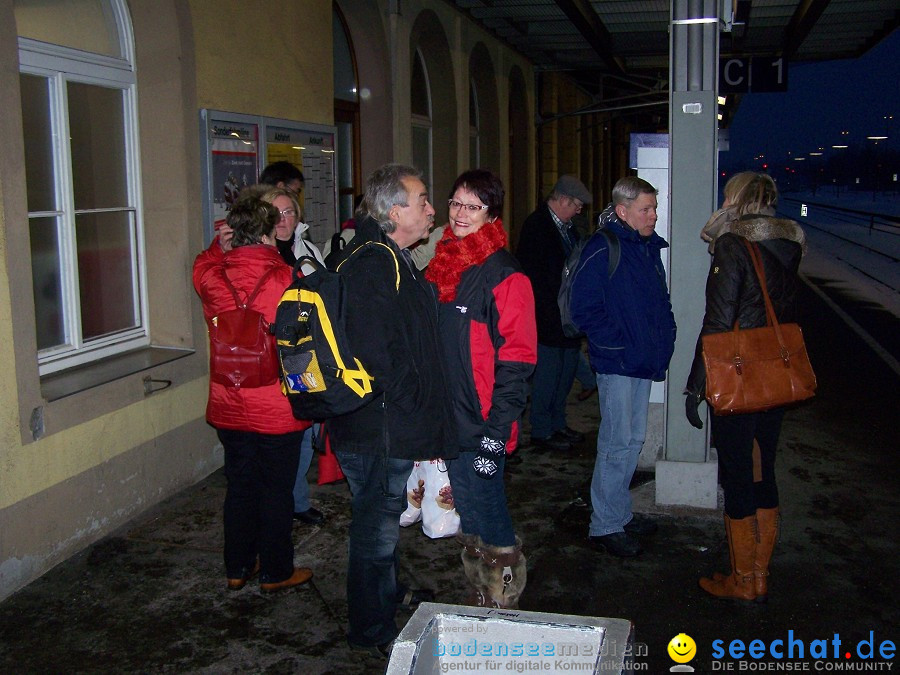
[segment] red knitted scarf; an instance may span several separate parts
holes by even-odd
[[[500,218],[491,223],[486,223],[477,231],[461,239],[457,239],[448,225],[436,247],[436,253],[426,269],[426,278],[437,286],[439,293],[439,301],[448,302],[455,299],[457,287],[464,271],[470,267],[480,264],[489,256],[506,245],[507,237]]]

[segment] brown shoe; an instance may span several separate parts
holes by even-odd
[[[237,591],[243,589],[247,582],[258,574],[260,568],[258,559],[257,559],[253,568],[246,576],[237,578],[227,578],[227,589],[231,591]]]
[[[300,585],[309,581],[313,577],[313,572],[308,568],[294,568],[292,575],[288,578],[280,582],[270,583],[260,583],[260,590],[264,593],[270,593]]]

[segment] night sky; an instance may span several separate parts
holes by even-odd
[[[730,126],[730,150],[720,154],[720,166],[733,170],[761,168],[759,160],[753,161],[755,156],[765,153],[768,161],[783,162],[790,150],[794,155],[806,155],[822,146],[826,153],[833,152],[832,145],[846,143],[852,147],[874,142],[866,139],[867,135],[889,135],[889,148],[900,148],[897,138],[900,134],[900,29],[895,31],[859,58],[811,63],[794,63],[789,66],[788,93],[745,94]],[[888,134],[884,116],[893,115]],[[847,136],[840,136],[843,129],[850,132]]]

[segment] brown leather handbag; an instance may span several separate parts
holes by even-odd
[[[814,396],[817,384],[809,359],[800,327],[794,323],[779,325],[767,288],[758,245],[744,240],[759,281],[766,308],[767,323],[765,327],[741,330],[736,320],[733,331],[702,336],[702,350],[706,373],[706,400],[717,415],[726,415],[758,412],[805,400]]]

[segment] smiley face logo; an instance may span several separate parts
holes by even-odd
[[[668,643],[667,651],[671,659],[677,663],[684,664],[692,660],[696,654],[696,643],[690,636],[684,633],[680,633]]]

